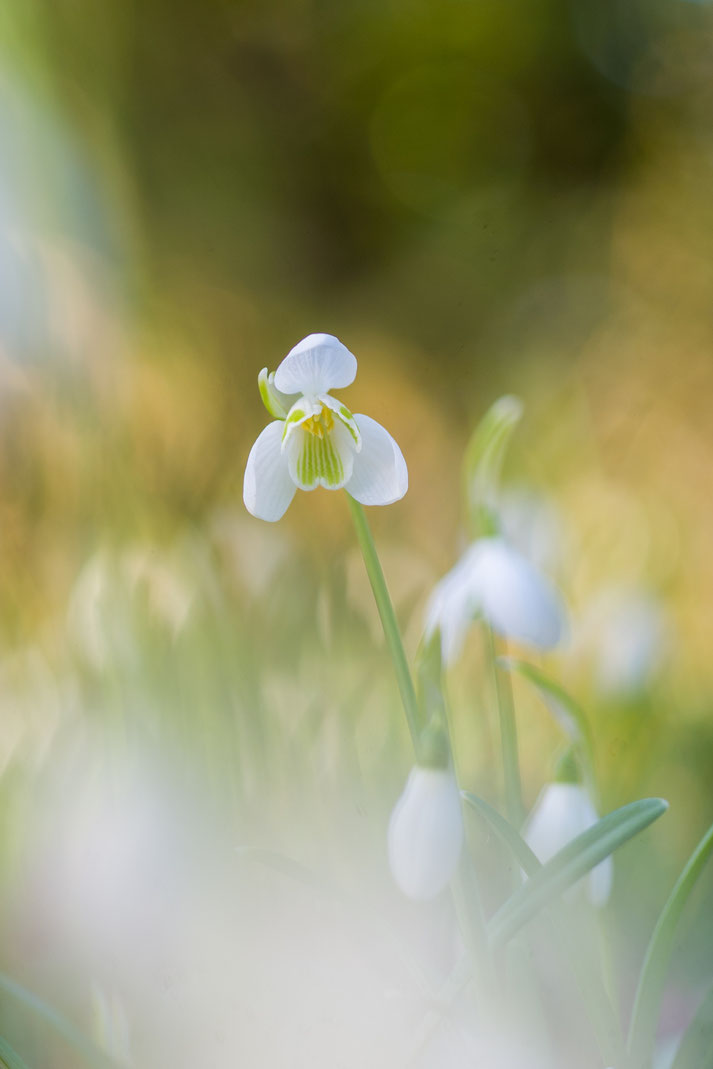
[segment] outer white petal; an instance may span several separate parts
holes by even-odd
[[[408,489],[408,470],[399,446],[386,429],[370,417],[363,414],[354,414],[354,419],[361,434],[361,451],[354,456],[353,475],[345,487],[356,500],[365,505],[387,505],[401,499]]]
[[[284,394],[304,394],[312,396],[350,385],[356,376],[357,362],[352,353],[335,337],[328,334],[318,333],[307,336],[290,351],[275,371],[274,385]]]
[[[471,559],[476,547],[471,547],[449,572],[437,583],[432,592],[426,607],[425,622],[425,633],[427,640],[438,627],[441,632],[442,655],[445,663],[449,664],[454,662],[461,652],[465,635],[478,610],[477,600],[469,584],[469,576],[471,569]]]
[[[388,833],[388,850],[390,867],[395,881],[405,895],[419,901],[431,900],[447,885],[455,870],[463,843],[463,825],[459,792],[454,777],[449,770],[426,768],[416,766],[411,772],[405,788],[392,813]]]
[[[579,784],[554,782],[544,787],[531,812],[526,825],[524,836],[528,844],[541,862],[546,862],[587,827],[586,795]]]
[[[284,514],[296,492],[296,487],[289,474],[287,460],[281,449],[281,444],[284,421],[276,420],[267,425],[258,437],[249,454],[244,477],[243,497],[246,508],[255,517],[272,522],[279,520]]]
[[[546,862],[569,842],[597,822],[597,814],[585,788],[578,784],[555,782],[546,786],[541,793],[528,819],[524,834],[525,840],[541,862]],[[589,874],[588,885],[590,899],[595,906],[605,905],[610,893],[613,873],[612,859],[608,857]]]
[[[469,583],[473,592],[477,595],[483,613],[495,630],[503,635],[546,649],[556,645],[561,639],[565,626],[565,612],[560,598],[553,588],[528,561],[500,538],[488,538],[476,542],[477,556],[473,557]]]

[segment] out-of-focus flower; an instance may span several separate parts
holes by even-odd
[[[615,588],[603,591],[586,609],[573,647],[575,656],[591,659],[595,683],[604,693],[613,696],[635,695],[643,690],[651,680],[665,655],[669,637],[669,628],[662,605],[651,593],[635,589]]]
[[[391,871],[395,881],[405,895],[417,901],[431,900],[448,884],[458,863],[463,841],[463,824],[459,792],[452,770],[445,768],[415,766],[410,773],[406,786],[391,815],[388,833],[388,852]]]
[[[525,840],[541,862],[545,863],[569,842],[595,824],[599,818],[586,789],[580,784],[572,782],[554,782],[545,786],[530,814],[524,832]],[[590,901],[596,906],[603,906],[609,898],[613,876],[612,857],[607,857],[586,876]]]
[[[380,424],[364,414],[353,414],[328,392],[351,385],[356,375],[357,365],[355,357],[337,338],[327,334],[311,334],[290,351],[274,373],[260,372],[258,383],[265,407],[276,419],[263,430],[251,449],[245,471],[243,497],[247,510],[258,518],[273,522],[280,519],[290,504],[297,489],[312,490],[319,486],[334,490],[344,488],[363,505],[386,505],[403,498],[408,486],[407,468],[398,444]]]
[[[426,609],[426,634],[430,635],[439,627],[442,635],[443,655],[447,662],[453,661],[460,653],[467,628],[474,619],[482,617],[501,635],[544,649],[550,648],[558,643],[564,631],[565,613],[560,597],[546,579],[502,538],[482,538],[471,545],[454,567],[435,587]]]

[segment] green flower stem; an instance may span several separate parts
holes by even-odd
[[[362,505],[347,493],[347,497],[364,561],[393,663],[403,706],[417,759],[421,756],[421,737],[418,707],[415,690],[404,650],[399,627],[368,522]]]
[[[499,989],[499,979],[496,972],[488,939],[488,935],[477,876],[468,849],[463,849],[457,870],[451,881],[451,891],[455,912],[471,965],[474,991],[477,1002],[483,1013],[494,1011],[498,1001]]]
[[[510,823],[517,828],[521,827],[524,815],[518,753],[517,729],[510,677],[508,672],[499,661],[495,637],[491,628],[486,624],[488,652],[491,664],[498,708],[500,727],[505,789],[506,809]]]

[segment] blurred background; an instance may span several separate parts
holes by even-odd
[[[255,379],[310,331],[334,332],[359,358],[359,374],[345,401],[384,423],[401,444],[411,472],[407,498],[370,516],[411,653],[417,647],[427,594],[463,548],[460,460],[475,422],[501,392],[519,395],[526,408],[507,463],[505,509],[515,537],[559,584],[571,609],[571,641],[546,664],[584,706],[595,728],[604,809],[653,793],[670,799],[671,813],[621,854],[611,914],[626,1006],[644,942],[677,871],[713,816],[713,480],[713,128],[713,4],[683,0],[475,0],[118,2],[14,0],[0,9],[0,815],[0,966],[136,1066],[335,1064],[333,1043],[350,1036],[338,1065],[396,1065],[419,1005],[389,934],[420,922],[389,884],[384,828],[412,761],[396,691],[342,494],[299,494],[281,524],[265,525],[246,514],[240,497],[247,451],[266,421]],[[495,721],[475,632],[451,685],[463,783],[496,802],[500,787]],[[516,688],[527,804],[551,775],[559,730],[525,685]],[[13,1000],[0,1001],[0,1028],[34,1065],[73,1066],[77,1055]],[[665,1025],[674,1032],[710,962],[710,937],[682,945]],[[710,876],[690,909],[701,919],[713,893]],[[369,1034],[353,1024],[354,1005],[374,1023]]]

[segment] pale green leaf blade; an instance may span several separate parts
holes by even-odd
[[[586,1010],[596,1034],[602,1055],[608,1061],[616,1061],[622,1045],[620,1022],[599,976],[591,971],[573,948],[573,935],[567,916],[551,914],[548,918],[550,936],[559,943],[561,953],[568,964],[582,996]],[[495,833],[510,850],[518,864],[528,876],[533,876],[544,867],[518,831],[487,802],[474,794],[463,791],[462,795],[467,803],[484,818]]]
[[[495,511],[501,466],[510,437],[522,414],[522,403],[515,396],[505,396],[496,400],[480,421],[469,441],[464,458],[464,494],[468,515],[476,534],[487,535],[495,533],[497,529]]]
[[[509,670],[525,679],[535,687],[551,714],[573,742],[584,742],[590,747],[591,741],[591,729],[582,709],[566,690],[530,663],[514,658],[501,658],[500,662]]]
[[[713,825],[711,825],[693,852],[678,879],[660,915],[648,945],[638,984],[629,1032],[628,1047],[632,1069],[647,1065],[653,1047],[661,999],[663,992],[668,965],[673,949],[677,925],[684,907],[699,876],[713,849]]]
[[[509,849],[520,866],[528,876],[532,876],[542,868],[541,863],[517,830],[493,807],[483,799],[476,795],[466,791],[461,791],[462,796],[466,802],[470,806],[482,816],[505,846]]]
[[[27,1064],[7,1041],[2,1037],[0,1037],[0,1064],[7,1069],[29,1069]]]
[[[63,1037],[65,1041],[75,1048],[81,1056],[84,1064],[99,1069],[118,1069],[118,1063],[87,1038],[72,1022],[52,1006],[5,974],[0,972],[0,990],[42,1020],[54,1031]]]
[[[713,986],[711,986],[697,1010],[680,1043],[671,1069],[698,1069],[713,1065]]]
[[[509,898],[488,924],[490,937],[494,945],[503,945],[555,897],[575,883],[625,842],[640,832],[666,811],[668,803],[661,799],[653,798],[640,800],[609,813],[593,826],[570,842],[549,861]]]

